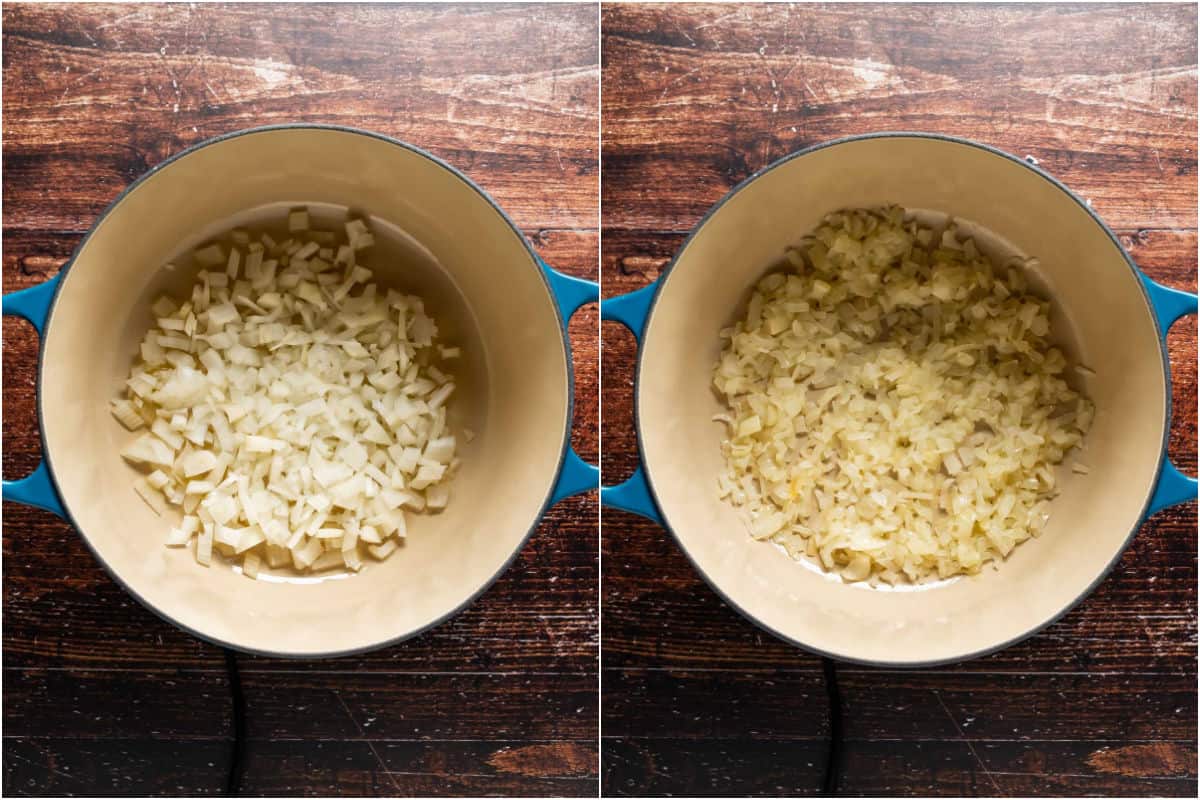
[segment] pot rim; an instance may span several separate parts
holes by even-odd
[[[645,347],[639,345],[634,384],[634,423],[637,436],[639,458],[648,491],[662,519],[662,525],[671,535],[693,568],[725,603],[758,628],[796,647],[819,656],[857,665],[890,668],[918,668],[948,665],[968,661],[998,652],[1033,636],[1057,622],[1089,596],[1111,572],[1142,526],[1162,472],[1171,426],[1171,401],[1169,361],[1165,338],[1139,270],[1114,233],[1085,200],[1037,165],[993,146],[951,135],[916,131],[879,131],[848,136],[821,142],[786,155],[759,169],[737,184],[712,206],[694,226],[653,285],[655,289],[648,305],[642,330],[644,336],[649,333],[652,318],[671,272],[701,229],[735,196],[759,178],[801,157],[835,146],[873,139],[926,139],[972,147],[1008,160],[1047,181],[1083,209],[1113,244],[1132,273],[1150,319],[1158,332],[1159,352],[1165,387],[1164,422],[1155,472],[1137,520],[1113,556],[1093,581],[1074,598],[1046,620],[1025,632],[995,645],[956,656],[916,661],[892,661],[862,658],[833,652],[800,641],[762,622],[740,606],[699,566],[670,522],[656,491],[651,468],[642,444],[641,377]]]
[[[573,361],[566,324],[540,259],[519,227],[484,189],[448,162],[419,147],[385,134],[345,125],[298,122],[260,126],[228,132],[197,142],[156,164],[123,189],[94,220],[83,237],[55,276],[58,280],[49,304],[43,332],[39,339],[36,389],[38,434],[42,447],[42,459],[52,486],[62,506],[66,521],[76,530],[87,548],[114,582],[151,613],[188,634],[216,646],[252,655],[289,659],[321,659],[360,655],[407,641],[449,620],[470,606],[504,574],[526,545],[552,504],[553,493],[563,470],[570,444],[574,409],[574,376]],[[539,511],[514,549],[494,573],[457,606],[419,628],[382,641],[346,649],[314,652],[289,652],[255,648],[228,642],[183,624],[145,599],[109,565],[77,522],[55,476],[52,454],[45,438],[42,380],[46,343],[51,332],[54,313],[68,273],[97,229],[136,188],[168,166],[204,148],[243,136],[288,130],[323,130],[364,136],[392,144],[428,160],[464,184],[487,202],[510,228],[529,256],[531,268],[536,271],[546,291],[546,297],[559,323],[557,332],[561,342],[567,377],[566,391],[567,399],[559,457]]]

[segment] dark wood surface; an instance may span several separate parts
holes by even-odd
[[[390,134],[427,148],[477,180],[519,224],[548,263],[578,276],[596,278],[597,202],[598,29],[595,5],[545,6],[61,6],[4,4],[3,288],[6,293],[42,282],[56,273],[94,219],[124,186],[169,155],[212,135],[263,124],[299,121],[348,124]],[[597,505],[593,495],[555,506],[506,574],[466,612],[409,642],[368,655],[320,662],[241,658],[249,739],[243,792],[276,795],[595,795],[597,788]],[[224,787],[233,727],[223,653],[172,628],[131,600],[102,571],[71,527],[48,514],[5,503],[3,526],[4,794],[216,794]],[[34,418],[35,336],[23,321],[4,320],[4,477],[18,478],[35,467],[40,454]],[[597,459],[597,316],[593,306],[572,321],[577,389],[575,443],[585,458]]]
[[[710,5],[668,6],[606,4],[602,13],[603,95],[602,281],[606,297],[636,289],[655,279],[701,215],[743,177],[789,152],[831,138],[878,130],[929,130],[964,136],[1029,156],[1091,201],[1147,273],[1170,285],[1196,291],[1196,11],[1194,6]],[[1157,514],[1145,524],[1113,573],[1086,602],[1039,636],[988,658],[934,670],[900,671],[841,666],[846,732],[840,790],[855,795],[1196,795],[1196,504]],[[602,525],[602,785],[608,795],[814,794],[827,753],[827,703],[819,660],[761,632],[730,609],[702,582],[663,530],[632,515],[605,510]],[[610,484],[631,474],[637,459],[631,412],[634,342],[625,329],[606,323],[602,333],[604,480]],[[1188,473],[1196,472],[1196,327],[1194,318],[1177,325],[1169,339],[1175,382],[1171,455]]]

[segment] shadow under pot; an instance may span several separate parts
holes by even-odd
[[[476,184],[426,152],[380,135],[346,128],[298,125],[252,129],[209,140],[167,160],[132,185],[101,215],[66,266],[51,281],[4,297],[4,313],[28,318],[41,336],[36,396],[45,460],[28,478],[3,483],[3,498],[53,511],[71,522],[109,573],[143,605],[186,631],[220,645],[268,655],[316,657],[362,652],[410,637],[455,615],[485,590],[512,561],[551,503],[598,486],[598,473],[569,448],[574,376],[565,323],[580,305],[598,300],[597,285],[553,272],[539,260],[515,225]],[[251,581],[215,555],[209,568],[196,564],[192,548],[166,548],[164,541],[181,516],[174,508],[158,517],[133,491],[138,474],[119,454],[133,437],[110,416],[109,401],[121,395],[140,341],[155,319],[149,307],[163,291],[179,296],[191,288],[198,269],[166,270],[163,265],[191,263],[190,251],[233,227],[261,226],[297,206],[308,206],[316,227],[332,228],[352,212],[368,219],[377,242],[364,259],[380,289],[393,288],[422,296],[448,341],[462,346],[448,423],[452,429],[471,428],[477,437],[461,447],[449,504],[442,513],[409,515],[407,536],[400,549],[356,574]]]
[[[624,323],[639,341],[634,400],[641,466],[627,482],[601,490],[602,504],[643,515],[667,527],[698,572],[726,602],[765,630],[805,649],[848,661],[881,665],[916,666],[953,662],[988,654],[1028,637],[1058,619],[1091,592],[1117,561],[1148,514],[1197,498],[1196,479],[1184,476],[1166,459],[1171,391],[1165,336],[1173,321],[1197,310],[1197,296],[1157,285],[1138,270],[1113,234],[1086,204],[1050,176],[1016,157],[974,142],[927,134],[883,133],[834,141],[783,158],[737,186],[701,220],[656,284],[602,303],[602,317]],[[1070,354],[1093,370],[1085,388],[1097,410],[1085,443],[1089,474],[1063,477],[1044,532],[1017,547],[996,569],[985,567],[978,575],[901,588],[847,582],[793,559],[779,546],[751,538],[743,514],[717,496],[727,428],[712,418],[724,410],[711,385],[723,343],[719,331],[744,315],[750,288],[831,211],[887,205],[944,213],[999,247],[1037,258],[1034,282],[1052,301],[1052,325]]]

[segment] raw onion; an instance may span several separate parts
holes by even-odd
[[[447,426],[447,405],[456,386],[443,362],[460,356],[459,348],[438,343],[439,329],[419,297],[379,289],[358,256],[375,242],[364,220],[348,220],[344,233],[311,230],[307,209],[294,209],[287,217],[288,238],[277,243],[269,234],[234,230],[227,244],[211,243],[192,254],[201,269],[188,299],[159,298],[153,306],[155,323],[143,339],[123,397],[112,402],[112,415],[128,430],[146,430],[123,450],[124,459],[146,472],[133,487],[157,514],[180,508],[182,520],[167,536],[167,547],[194,546],[197,562],[210,565],[213,551],[239,561],[247,577],[258,577],[263,566],[311,572],[336,568],[362,569],[365,554],[382,561],[406,535],[406,513],[443,509],[449,501],[448,482],[457,468],[457,439]]]

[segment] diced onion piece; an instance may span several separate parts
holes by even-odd
[[[198,517],[194,516],[185,516],[182,521],[179,527],[172,529],[168,535],[166,544],[170,547],[181,547],[186,545],[197,532],[200,528],[200,521]]]
[[[409,485],[412,489],[419,490],[424,489],[436,483],[441,480],[446,471],[446,467],[440,464],[424,463],[419,467],[416,475]]]
[[[212,451],[201,450],[190,453],[182,459],[182,476],[189,478],[211,471],[217,466],[218,458]]]
[[[441,408],[442,406],[450,396],[454,390],[455,386],[453,383],[447,383],[435,390],[427,402],[429,407],[435,410]]]
[[[242,530],[235,545],[235,553],[242,553],[264,542],[266,538],[261,529],[254,527],[249,527]]]
[[[311,567],[322,552],[322,548],[320,540],[315,538],[308,538],[298,547],[292,547],[292,558],[297,567],[306,569]]]
[[[174,314],[179,308],[172,299],[166,296],[160,296],[151,307],[151,311],[157,318],[167,318]]]
[[[278,569],[286,566],[291,563],[291,555],[289,550],[285,547],[272,544],[268,544],[265,551],[268,566],[273,569]]]
[[[262,560],[261,556],[256,552],[250,552],[245,555],[242,564],[242,571],[245,576],[252,579],[257,579],[260,571]]]
[[[306,260],[317,254],[319,250],[319,246],[316,242],[310,241],[299,248],[292,256],[292,261],[302,260]],[[314,268],[314,271],[321,271],[319,270]]]
[[[449,487],[444,484],[439,484],[429,487],[426,493],[426,507],[430,509],[444,509],[448,503],[449,497]]]
[[[160,417],[153,422],[151,429],[152,434],[157,437],[170,447],[173,452],[182,448],[184,439],[182,435],[177,431],[172,429],[171,423],[167,420]]]
[[[195,555],[197,562],[205,566],[209,566],[211,561],[214,533],[212,528],[206,527],[199,535],[197,539],[196,554]]]
[[[140,496],[156,515],[161,515],[166,509],[166,502],[161,492],[153,486],[152,486],[147,478],[140,478],[135,481],[134,486],[136,492]]]
[[[225,263],[226,259],[223,251],[220,245],[214,243],[198,250],[194,251],[194,258],[201,266],[210,267],[221,265]]]
[[[449,464],[453,458],[455,450],[455,438],[451,435],[432,440],[426,447],[424,455],[426,459],[443,464]]]
[[[369,545],[367,549],[374,558],[381,561],[385,559],[395,551],[398,545],[395,540],[390,539],[379,545]]]
[[[267,453],[282,449],[286,446],[286,442],[268,437],[253,435],[248,435],[245,440],[245,445],[248,452],[253,453]]]
[[[374,242],[373,237],[368,230],[365,221],[358,219],[348,221],[345,225],[345,230],[350,241],[349,243],[351,248],[356,251],[370,247]]]
[[[353,552],[357,550],[359,529],[357,523],[357,521],[352,524],[348,525],[341,539],[341,550],[344,552]]]
[[[125,459],[135,464],[146,464],[164,467],[170,467],[174,460],[174,454],[171,448],[159,438],[147,432],[128,445],[121,454]]]
[[[134,407],[131,402],[125,399],[116,399],[111,402],[111,411],[113,415],[127,430],[132,431],[142,428],[145,424],[144,420]]]
[[[181,528],[173,528],[168,534],[166,541],[166,546],[171,547],[181,547],[186,546],[191,539],[194,533],[185,529]]]
[[[160,470],[155,470],[146,477],[148,483],[155,489],[161,491],[169,484],[170,478]]]
[[[344,566],[345,562],[344,556],[342,550],[329,550],[324,552],[314,560],[310,567],[312,571],[317,572]]]

